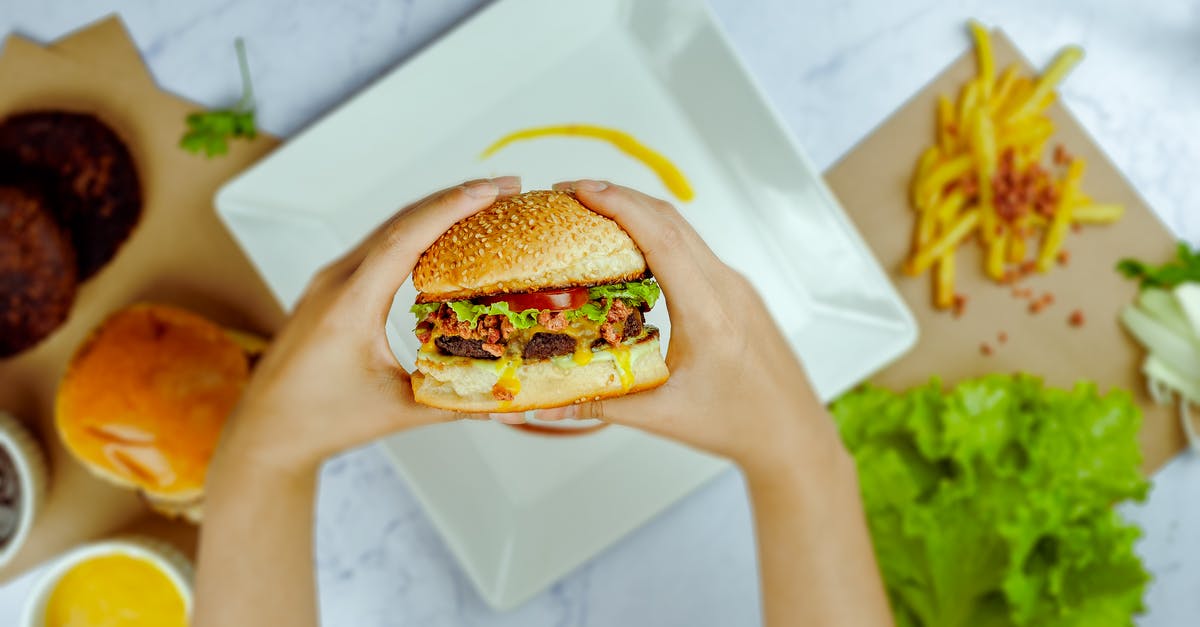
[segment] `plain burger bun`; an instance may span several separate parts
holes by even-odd
[[[91,334],[74,355],[60,384],[56,400],[56,429],[69,452],[95,475],[115,485],[138,490],[156,511],[200,522],[206,471],[226,420],[237,403],[248,380],[253,359],[265,349],[266,343],[252,335],[230,332],[194,313],[163,305],[139,304],[115,313]]]
[[[550,408],[613,397],[654,388],[664,383],[670,374],[661,354],[659,341],[656,335],[629,349],[629,370],[625,374],[625,381],[632,383],[627,389],[623,384],[622,365],[610,354],[597,353],[587,365],[572,365],[564,361],[542,360],[519,365],[514,374],[520,382],[520,390],[511,401],[500,401],[493,397],[492,389],[499,379],[502,366],[484,367],[465,362],[464,358],[432,359],[419,357],[412,381],[415,399],[422,404],[458,412],[518,412]]]
[[[645,259],[633,241],[614,221],[588,210],[570,194],[558,191],[538,190],[500,199],[490,207],[455,224],[422,254],[413,272],[413,284],[420,293],[419,302],[430,302],[466,299],[501,293],[511,293],[629,281],[641,278],[647,271]]]

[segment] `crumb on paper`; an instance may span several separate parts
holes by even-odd
[[[1008,334],[1004,331],[1000,331],[997,336],[997,339],[1000,344],[1006,343],[1008,339]]]
[[[986,342],[982,342],[980,346],[980,351],[982,355],[987,356],[991,356],[994,351],[990,344]]]
[[[1060,265],[1065,266],[1069,265],[1070,257],[1070,252],[1064,249],[1059,252],[1057,256],[1057,261]]]
[[[1078,328],[1083,326],[1085,322],[1085,316],[1081,309],[1076,309],[1069,314],[1068,323],[1073,327]]]

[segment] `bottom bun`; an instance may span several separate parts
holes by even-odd
[[[652,389],[664,383],[669,378],[669,371],[662,357],[658,337],[653,337],[628,348],[628,373],[632,373],[632,382],[626,387],[622,381],[622,366],[611,351],[597,351],[588,365],[578,365],[568,356],[522,364],[515,369],[514,377],[520,384],[519,392],[509,401],[497,400],[492,393],[492,388],[499,379],[504,365],[495,361],[471,359],[461,357],[421,356],[411,377],[415,400],[429,406],[460,412],[516,412],[557,407],[585,401],[596,400]]]

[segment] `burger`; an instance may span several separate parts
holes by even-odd
[[[55,414],[56,429],[68,452],[96,476],[118,486],[138,490],[153,509],[169,516],[201,522],[206,472],[226,420],[234,408],[266,343],[257,337],[227,329],[191,312],[163,305],[141,304],[117,312],[96,329],[72,357],[57,392]]]
[[[569,192],[533,191],[500,199],[490,207],[455,224],[422,254],[412,274],[418,296],[411,310],[417,318],[415,333],[420,345],[411,384],[418,403],[459,412],[514,412],[554,407],[627,394],[658,387],[670,374],[661,354],[658,329],[645,323],[644,315],[659,300],[660,291],[635,243],[615,222],[584,207]]]

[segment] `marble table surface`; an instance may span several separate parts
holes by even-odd
[[[1200,20],[1200,2],[1193,0],[958,1],[822,0],[708,0],[752,72],[819,167],[829,166],[968,45],[962,22],[970,15],[1003,28],[1034,63],[1045,63],[1060,45],[1074,41],[1087,49],[1088,60],[1068,78],[1062,98],[1177,235],[1200,243]],[[317,567],[323,623],[332,626],[451,626],[751,625],[760,622],[751,522],[741,478],[731,470],[516,611],[498,615],[484,605],[382,453],[369,446],[329,461],[322,474],[317,531]],[[161,85],[211,107],[235,101],[239,87],[230,40],[245,36],[254,69],[263,128],[287,137],[394,65],[400,63],[485,4],[479,0],[197,0],[182,3],[165,0],[0,0],[0,35],[15,31],[46,42],[116,10],[121,13]],[[1148,612],[1139,623],[1150,627],[1196,624],[1200,607],[1200,457],[1182,454],[1156,475],[1150,501],[1124,511],[1147,530],[1138,548],[1156,578],[1147,593]],[[0,588],[0,624],[14,624],[33,573]]]

